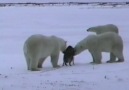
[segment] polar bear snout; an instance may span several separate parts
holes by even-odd
[[[92,27],[91,27],[87,29],[87,32],[95,32],[95,29]]]
[[[87,32],[93,31],[92,27],[90,28],[89,29],[88,27]]]
[[[91,31],[90,30],[90,29],[91,28],[87,29],[87,32]]]

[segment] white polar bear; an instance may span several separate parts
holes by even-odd
[[[67,47],[66,42],[64,39],[54,36],[50,36],[50,37],[38,34],[37,35],[33,35],[31,36],[26,40],[23,48],[25,57],[26,58],[27,66],[28,70],[34,71],[38,71],[40,67],[41,69],[42,67],[42,65],[45,59],[49,56],[51,56],[51,62],[54,68],[57,67],[59,67],[58,62],[59,54],[61,50],[62,52],[65,51],[66,47]]]
[[[104,52],[110,52],[111,54],[109,62],[108,60],[107,63],[111,63],[116,62],[116,56],[118,59],[117,63],[118,62],[122,62],[124,61],[123,52],[123,41],[121,37],[117,34],[112,32],[108,32],[106,33],[105,33],[97,35],[90,35],[85,38],[76,44],[75,49],[75,55],[77,55],[83,51],[87,49],[88,49],[91,54],[93,59],[93,63],[99,63],[97,64],[101,63],[101,59],[102,57],[101,53]]]
[[[94,33],[99,34],[107,32],[114,32],[118,34],[119,33],[118,28],[116,25],[110,24],[105,24],[107,25],[103,25],[92,27],[88,29],[87,28],[87,32],[96,32]]]

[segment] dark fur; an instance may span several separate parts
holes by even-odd
[[[75,51],[73,47],[72,46],[68,46],[64,52],[63,51],[64,55],[63,59],[64,63],[63,61],[63,66],[66,65],[66,67],[68,62],[71,67],[71,63],[72,61],[74,65],[74,59]]]

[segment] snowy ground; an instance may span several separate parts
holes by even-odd
[[[129,0],[0,0],[0,3],[20,3],[18,2],[23,3],[29,2],[42,3],[55,2],[126,2]]]
[[[6,7],[0,8],[0,42],[1,40],[0,47],[0,90],[129,90],[129,59],[128,61],[129,38],[128,33],[129,35],[129,17],[128,19],[129,13],[127,12],[129,8],[88,8],[84,6],[65,6],[59,7]],[[24,42],[30,35],[34,34],[55,35],[63,38],[68,41],[68,45],[75,45],[79,41],[91,33],[86,32],[86,29],[92,26],[107,24],[109,23],[116,24],[119,28],[120,35],[122,36],[124,43],[124,52],[125,62],[121,63],[117,63],[109,64],[105,63],[109,58],[109,53],[103,53],[103,60],[102,58],[103,63],[99,65],[93,65],[88,63],[92,60],[91,56],[88,51],[86,51],[75,57],[75,66],[65,66],[58,69],[53,69],[50,62],[50,58],[47,58],[44,64],[44,68],[41,71],[33,72],[27,70],[26,65],[25,59],[23,53],[23,46]],[[60,53],[59,65],[62,65],[63,60],[62,59],[63,54]]]

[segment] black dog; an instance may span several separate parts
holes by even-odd
[[[72,46],[68,46],[64,52],[63,51],[64,55],[63,59],[64,63],[63,61],[63,66],[66,65],[66,67],[68,62],[71,67],[71,63],[72,61],[74,65],[74,57],[75,51],[73,47]]]

